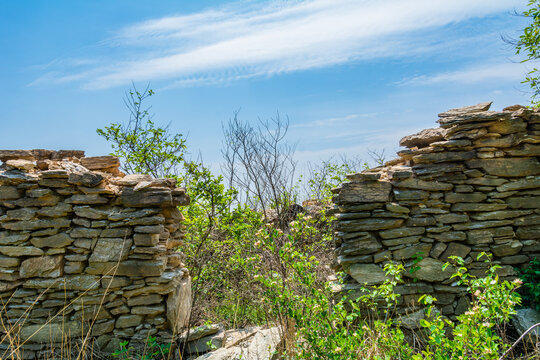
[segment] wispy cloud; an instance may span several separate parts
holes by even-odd
[[[165,17],[134,24],[119,30],[115,37],[102,41],[100,45],[111,51],[111,56],[83,69],[72,69],[59,76],[57,68],[44,76],[59,81],[80,81],[86,88],[103,88],[124,85],[132,81],[168,80],[170,86],[191,86],[199,84],[211,84],[256,76],[264,76],[330,66],[359,60],[410,54],[420,50],[418,44],[426,38],[425,30],[505,11],[522,4],[516,0],[384,0],[307,0],[303,1],[241,2],[192,14]]]
[[[308,148],[300,150],[295,153],[295,157],[301,161],[312,161],[316,162],[320,160],[341,154],[361,154],[366,155],[371,151],[380,152],[384,151],[388,159],[396,158],[397,147],[398,141],[404,136],[415,132],[408,129],[393,130],[366,132],[356,131],[356,141],[352,144],[348,143],[342,146],[333,146],[320,148],[320,144],[315,148]]]
[[[458,70],[430,75],[422,75],[404,79],[396,84],[401,85],[427,85],[443,83],[453,83],[470,84],[491,81],[506,81],[516,83],[523,79],[529,68],[524,63],[518,63],[506,62],[508,63],[488,64],[479,64]]]
[[[302,128],[325,127],[333,127],[339,125],[343,125],[351,122],[351,121],[369,117],[376,115],[374,112],[370,114],[350,114],[343,116],[339,117],[335,117],[324,119],[316,120],[304,123],[294,124],[290,126],[293,128]]]

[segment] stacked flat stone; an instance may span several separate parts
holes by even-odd
[[[81,151],[16,150],[0,150],[0,245],[0,299],[3,304],[0,308],[0,358],[9,357],[9,338],[17,334],[23,345],[24,358],[32,358],[67,338],[90,334],[95,345],[107,351],[119,350],[118,344],[122,339],[143,343],[148,336],[157,335],[166,339],[186,325],[190,308],[190,276],[181,261],[181,255],[175,251],[183,237],[183,217],[177,207],[190,203],[185,189],[176,187],[175,179],[154,179],[148,175],[125,175],[120,172],[118,158],[110,156],[86,157]]]
[[[398,287],[404,311],[415,304],[422,293],[434,294],[442,313],[451,317],[464,312],[468,305],[465,290],[456,285],[455,280],[450,278],[454,270],[449,266],[444,272],[441,267],[452,256],[462,257],[472,275],[483,276],[488,265],[477,257],[483,252],[493,254],[493,263],[502,265],[498,271],[501,278],[512,279],[516,274],[514,267],[525,266],[532,258],[540,256],[540,109],[530,109],[517,105],[506,108],[502,111],[489,111],[490,103],[452,110],[439,115],[439,128],[429,129],[402,139],[400,145],[409,148],[398,153],[399,158],[388,162],[384,166],[348,176],[349,182],[334,190],[337,215],[335,239],[336,243],[337,267],[343,269],[349,276],[349,290],[364,284],[378,285],[385,280],[383,265],[389,260],[403,262],[407,269],[403,275],[414,280]],[[420,267],[417,271],[409,272],[414,267]]]

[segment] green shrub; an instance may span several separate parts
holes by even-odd
[[[511,315],[515,314],[515,306],[520,304],[521,298],[515,290],[521,285],[519,280],[513,282],[501,281],[496,272],[501,266],[491,265],[484,278],[476,278],[470,275],[464,266],[464,262],[461,258],[453,257],[460,267],[452,277],[457,279],[458,285],[465,285],[472,298],[469,310],[457,317],[457,322],[453,322],[437,313],[432,304],[436,299],[430,296],[423,296],[422,300],[428,305],[426,312],[426,319],[421,320],[421,325],[429,331],[428,343],[421,354],[417,354],[412,358],[416,360],[427,359],[498,359],[502,351],[509,347],[500,336],[503,325],[510,320]],[[479,258],[485,255],[480,253]]]
[[[121,360],[156,360],[165,359],[169,358],[170,346],[172,344],[163,344],[159,343],[155,337],[149,337],[146,342],[144,348],[140,349],[136,349],[129,346],[129,342],[125,341],[120,343],[120,348],[110,355],[115,358],[119,358]]]

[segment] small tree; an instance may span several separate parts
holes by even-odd
[[[529,0],[528,5],[528,9],[521,14],[525,17],[531,19],[531,22],[528,26],[524,28],[523,33],[515,43],[516,50],[516,54],[525,54],[527,58],[522,62],[524,62],[540,59],[540,0]],[[540,77],[538,69],[535,67],[529,71],[525,79],[522,83],[528,84],[531,88],[533,92],[531,100],[533,105],[539,105],[540,101],[536,99],[540,93]]]
[[[261,209],[266,219],[268,209],[276,210],[278,220],[295,200],[295,176],[296,162],[293,157],[295,149],[284,141],[287,133],[289,124],[288,118],[282,119],[278,113],[276,117],[264,121],[259,119],[258,126],[254,127],[249,124],[238,119],[238,112],[232,118],[224,129],[225,147],[223,154],[225,161],[224,171],[229,179],[230,186],[236,188],[245,198],[245,202],[256,209]]]
[[[148,86],[140,93],[133,84],[129,91],[125,95],[124,102],[130,113],[129,121],[125,123],[114,123],[102,129],[97,129],[97,133],[111,143],[113,150],[112,155],[122,158],[122,169],[128,173],[143,173],[150,174],[157,178],[178,175],[179,167],[183,164],[186,146],[182,134],[171,134],[169,130],[170,124],[165,127],[156,126],[152,120],[153,116],[150,112],[151,106],[146,107],[142,105],[146,99],[153,95],[154,91]]]

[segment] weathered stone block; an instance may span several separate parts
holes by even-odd
[[[390,219],[375,218],[371,219],[361,219],[349,221],[342,221],[337,223],[337,228],[342,231],[352,232],[357,231],[366,231],[381,230],[393,228],[400,226],[404,221],[401,219]]]
[[[34,207],[55,206],[60,201],[59,197],[51,194],[47,194],[38,198],[22,198],[16,201],[15,200],[15,204],[20,207]]]
[[[498,137],[484,137],[479,139],[474,142],[474,146],[477,148],[507,148],[512,147],[518,144],[520,140],[520,136],[511,135],[506,136]],[[480,151],[477,155],[480,157]]]
[[[21,263],[20,270],[20,276],[23,278],[37,277],[54,278],[58,277],[62,275],[62,256],[45,256],[41,257],[33,257],[25,260]]]
[[[364,255],[373,253],[378,251],[382,246],[372,234],[366,234],[365,236],[352,239],[346,241],[338,250],[339,255],[357,255],[361,254]]]
[[[107,219],[108,215],[109,215],[109,211],[105,210],[97,209],[93,207],[87,205],[85,206],[74,206],[73,210],[77,216],[91,219],[96,220]]]
[[[27,160],[34,161],[35,159],[31,151],[32,150],[0,150],[0,160],[3,162],[10,160],[24,159]]]
[[[119,238],[119,237],[123,238],[127,237],[131,235],[133,231],[131,228],[111,228],[107,229],[103,229],[100,235],[100,237],[105,238]]]
[[[59,278],[51,279],[31,279],[26,281],[23,286],[26,288],[45,289],[48,288],[62,290],[62,289],[73,290],[93,290],[99,288],[100,282],[100,278],[96,276],[88,275],[72,275]]]
[[[40,249],[35,247],[29,246],[0,246],[0,253],[4,255],[13,257],[30,256],[40,256],[44,254],[43,250]]]
[[[164,297],[158,294],[152,294],[150,295],[146,295],[129,298],[127,303],[129,307],[145,305],[157,304],[162,302]]]
[[[451,213],[447,214],[433,215],[438,224],[439,223],[444,224],[449,224],[467,222],[469,221],[469,216],[465,214],[458,214]]]
[[[90,262],[100,262],[121,261],[127,259],[132,243],[133,243],[131,239],[117,238],[103,238],[98,240],[89,259]]]
[[[451,256],[457,256],[463,259],[471,252],[471,248],[467,246],[460,243],[456,243],[452,242],[453,243],[449,243],[447,248],[444,252],[441,257],[441,260],[445,261],[449,261]]]
[[[380,231],[379,234],[383,239],[389,239],[393,238],[406,237],[416,235],[420,235],[424,234],[425,230],[425,228],[421,227],[401,227],[395,229]]]
[[[502,192],[520,190],[527,189],[540,188],[540,177],[537,176],[533,178],[528,178],[511,181],[497,187],[497,191]]]
[[[404,276],[415,278],[421,281],[434,282],[441,282],[450,278],[454,271],[454,269],[452,266],[448,266],[444,271],[443,269],[444,263],[438,260],[433,259],[429,257],[426,257],[416,264],[415,266],[420,268],[418,270],[413,272],[412,275],[409,271],[404,272]]]
[[[514,133],[523,132],[527,130],[527,123],[519,118],[513,118],[499,121],[488,127],[489,133],[504,134],[510,134]]]
[[[62,203],[59,204],[55,206],[54,205],[43,205],[47,207],[42,207],[40,208],[36,211],[37,215],[46,217],[50,217],[55,218],[67,216],[72,210],[72,206],[68,204]]]
[[[512,227],[500,227],[498,228],[490,228],[478,230],[472,230],[467,233],[467,239],[466,243],[469,244],[475,245],[492,243],[494,238],[501,238],[514,237],[515,235]]]
[[[140,226],[136,226],[133,230],[137,233],[154,234],[160,234],[164,232],[164,226],[160,224],[158,225]]]
[[[21,260],[20,259],[16,257],[12,257],[0,256],[0,268],[9,268],[18,267],[20,263]]]
[[[521,217],[514,220],[514,226],[523,226],[536,225],[540,225],[540,215],[531,215],[529,216]],[[0,238],[0,242],[1,244],[1,240]]]
[[[95,229],[83,227],[76,227],[78,228],[73,228],[70,233],[70,237],[73,238],[96,238],[100,236],[102,230],[100,229]]]
[[[160,304],[161,305],[152,305],[136,306],[131,308],[131,314],[143,315],[152,317],[156,316],[165,312],[165,306]]]
[[[160,235],[158,234],[147,234],[137,233],[133,235],[134,243],[137,246],[156,246],[159,241]]]
[[[516,234],[519,239],[527,240],[534,239],[540,239],[540,225],[537,225],[533,226],[526,226],[520,227],[516,230]]]
[[[394,246],[410,244],[418,243],[422,237],[420,236],[409,236],[407,237],[397,238],[386,240],[382,240],[383,245],[387,247],[394,247]]]
[[[421,190],[411,190],[393,189],[394,196],[397,201],[406,201],[410,200],[415,201],[421,201],[425,200],[429,198],[429,193],[425,191]]]
[[[406,136],[400,140],[399,145],[410,148],[416,147],[421,148],[428,146],[432,143],[443,140],[446,132],[443,128],[433,128],[431,129],[426,129],[412,135]]]
[[[492,103],[493,102],[483,102],[475,105],[452,109],[442,113],[437,114],[441,118],[438,122],[442,124],[452,123],[459,122],[466,123],[470,119],[479,119],[479,122],[487,117],[490,121],[491,120],[493,112],[488,112],[488,114],[485,114],[489,109]],[[480,115],[477,113],[483,113]]]
[[[22,196],[21,195],[20,191],[14,186],[1,186],[0,189],[0,200],[13,200],[18,199]]]
[[[422,243],[415,245],[410,245],[402,249],[393,251],[393,258],[396,260],[402,260],[414,258],[418,256],[422,256],[423,257],[428,256],[432,247],[432,244],[426,243]]]
[[[69,227],[71,221],[68,219],[61,218],[63,219],[42,219],[27,221],[23,221],[6,223],[2,224],[5,229],[16,231],[28,231],[47,228],[62,228]]]
[[[383,283],[387,278],[384,271],[380,266],[373,264],[353,264],[345,271],[361,285],[375,285]]]
[[[454,152],[437,152],[417,155],[413,156],[413,160],[416,164],[435,163],[447,162],[464,161],[472,159],[475,157],[476,153],[475,151],[456,151]]]
[[[156,216],[147,217],[143,217],[134,219],[128,221],[127,225],[133,226],[140,225],[155,225],[162,224],[166,221],[164,217],[160,215],[156,215]]]
[[[492,159],[472,160],[466,163],[471,168],[482,168],[487,173],[491,175],[507,177],[521,177],[540,174],[540,164],[536,158],[522,157],[517,157],[515,158],[502,158]]]
[[[466,180],[465,183],[468,184],[482,186],[498,186],[508,182],[508,180],[501,178],[495,177],[488,175],[487,176],[475,177]]]
[[[464,212],[484,212],[502,210],[507,208],[508,206],[507,204],[493,203],[457,203],[451,206],[451,211]]]
[[[41,248],[49,247],[50,248],[60,248],[65,247],[71,244],[73,240],[70,236],[65,233],[61,233],[46,237],[32,237],[30,241],[34,246]]]
[[[90,172],[86,172],[80,171],[82,172],[72,172],[69,174],[68,181],[69,184],[84,186],[89,187],[94,187],[99,185],[104,179],[102,175],[96,173]]]
[[[511,220],[493,220],[491,221],[485,221],[465,223],[456,224],[452,225],[453,228],[458,231],[469,230],[481,229],[493,227],[498,227],[503,226],[510,225],[514,222]]]
[[[131,188],[124,188],[122,191],[119,199],[122,205],[129,207],[169,207],[173,206],[171,191],[168,189],[159,189],[151,188],[146,190],[140,191],[135,191]]]
[[[86,195],[80,194],[76,194],[65,200],[67,203],[72,204],[104,204],[108,203],[108,199],[99,195],[100,194],[90,194]]]
[[[22,341],[26,341],[30,343],[44,344],[57,343],[62,343],[67,338],[79,337],[85,330],[81,329],[82,324],[77,321],[65,321],[67,322],[56,323],[40,324],[26,325],[22,327],[19,335]]]
[[[118,157],[112,156],[97,156],[95,157],[85,157],[80,160],[82,165],[86,168],[90,170],[100,170],[119,167],[120,163]]]
[[[145,277],[150,276],[159,276],[164,272],[166,264],[166,259],[158,259],[156,260],[139,261],[133,260],[129,260],[118,263],[116,262],[104,262],[100,263],[96,262],[89,263],[85,271],[89,274],[100,275],[104,274],[109,275],[115,274],[119,276]]]
[[[537,209],[540,203],[540,196],[528,196],[526,197],[510,197],[506,199],[505,200],[509,207],[515,209]]]
[[[116,321],[115,327],[118,328],[122,328],[135,327],[141,324],[143,319],[143,316],[139,315],[134,315],[130,314],[128,315],[123,315],[119,317]]]
[[[540,144],[522,144],[519,148],[515,148],[506,150],[506,153],[511,156],[540,156]]]
[[[414,227],[419,226],[424,227],[434,225],[436,224],[436,219],[432,216],[412,216],[414,217],[410,217],[407,221],[405,225]]]
[[[486,199],[487,195],[483,193],[446,193],[445,196],[445,201],[451,203],[461,203],[465,202],[470,203],[477,203],[482,201]]]
[[[447,231],[449,232],[438,233],[440,234],[434,233],[430,234],[429,236],[441,242],[447,242],[462,241],[466,239],[466,235],[464,232],[460,231]]]
[[[438,242],[439,243],[434,244],[431,250],[429,256],[435,259],[436,259],[445,251],[448,245],[447,244]]]
[[[30,234],[26,233],[22,233],[12,232],[3,231],[1,232],[0,233],[0,245],[17,245],[22,243],[29,239],[30,235]]]
[[[517,240],[513,240],[502,244],[492,244],[490,247],[493,254],[494,255],[499,257],[515,255],[519,253],[519,252],[523,246],[521,242]]]
[[[426,181],[415,178],[409,178],[402,181],[392,183],[396,188],[405,188],[422,190],[431,191],[448,191],[453,188],[453,184],[440,182],[436,181]]]
[[[175,188],[171,193],[171,194],[173,198],[173,206],[186,206],[190,204],[190,198],[187,194],[185,189],[183,188]]]
[[[389,201],[390,191],[392,187],[391,183],[383,181],[377,181],[375,182],[365,182],[359,183],[355,182],[343,184],[339,193],[335,201],[340,204],[351,203],[388,202]]]

